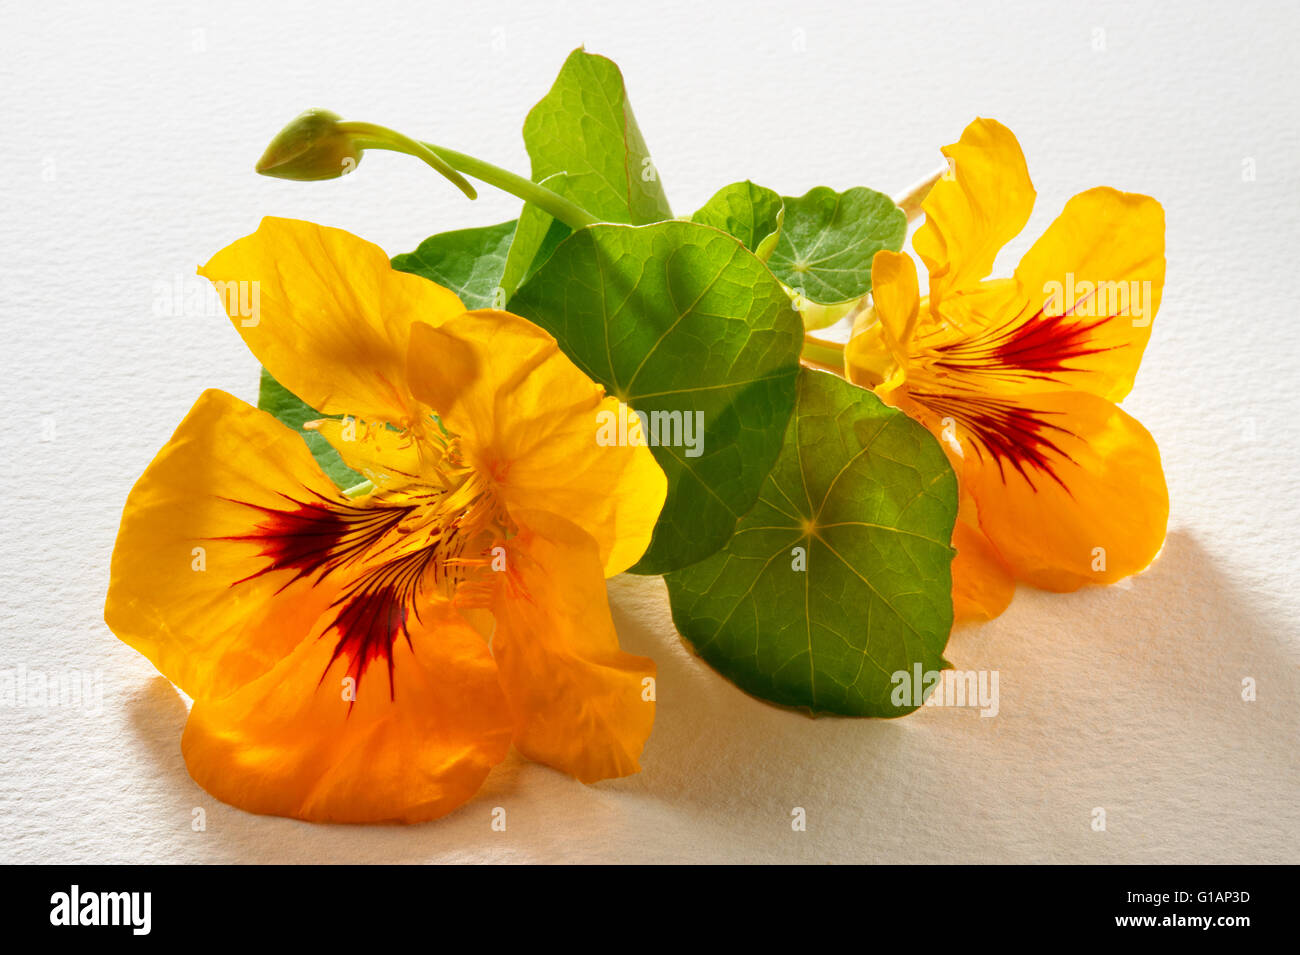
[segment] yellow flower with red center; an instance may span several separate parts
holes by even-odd
[[[915,265],[907,255],[883,250],[873,259],[873,308],[858,316],[845,355],[846,376],[922,423],[943,442],[958,475],[962,498],[954,538],[954,609],[957,620],[986,619],[999,615],[1011,600],[1017,579],[1056,592],[1112,582],[1144,569],[1163,546],[1169,500],[1157,445],[1139,423],[1116,406],[1132,386],[1161,296],[1165,271],[1163,210],[1153,198],[1101,187],[1078,194],[1020,261],[1011,279],[987,280],[999,250],[1024,228],[1036,198],[1019,144],[1008,128],[981,118],[966,129],[958,143],[943,150],[952,171],[934,186],[922,205],[927,218],[912,243],[929,272],[929,296],[921,298]]]
[[[129,495],[116,545],[105,615],[110,628],[194,700],[181,745],[191,776],[214,796],[250,811],[329,821],[426,820],[464,804],[513,744],[525,755],[587,781],[633,773],[654,719],[653,662],[620,650],[603,581],[634,563],[645,549],[666,493],[666,479],[646,446],[598,446],[598,422],[619,404],[565,358],[550,335],[509,312],[466,311],[455,294],[425,279],[394,271],[382,250],[343,231],[268,217],[255,232],[218,253],[200,272],[226,290],[251,282],[257,313],[230,316],[251,351],[280,383],[326,416],[317,429],[369,483],[362,493],[341,493],[317,466],[302,438],[272,417],[219,390],[205,392]]]

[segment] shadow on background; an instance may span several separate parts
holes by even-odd
[[[946,654],[959,669],[998,669],[1001,712],[990,720],[971,710],[927,708],[899,720],[816,718],[767,705],[743,693],[691,654],[673,632],[662,580],[623,576],[610,583],[611,607],[625,649],[657,659],[658,718],[638,776],[587,786],[512,754],[468,805],[444,819],[418,826],[320,826],[244,813],[209,798],[188,776],[179,750],[186,706],[161,676],[133,702],[133,724],[175,793],[176,812],[187,818],[192,806],[207,807],[210,838],[200,855],[213,861],[417,861],[421,859],[570,859],[578,848],[636,852],[635,859],[769,858],[797,861],[1261,861],[1295,857],[1297,837],[1284,822],[1300,781],[1295,750],[1300,683],[1295,627],[1265,619],[1188,532],[1174,531],[1156,565],[1125,585],[1061,596],[1022,588],[1008,613],[990,624],[955,631]],[[487,820],[496,805],[508,808],[510,834],[492,832]],[[1256,680],[1257,701],[1242,700],[1242,680]],[[1098,807],[1108,814],[1105,832],[1091,825]],[[807,832],[791,828],[798,808],[807,816]]]
[[[662,799],[714,819],[757,847],[779,845],[796,806],[806,808],[810,834],[818,822],[825,839],[786,847],[803,858],[993,861],[1226,861],[1295,858],[1298,835],[1286,825],[1300,780],[1295,744],[1300,732],[1300,638],[1295,625],[1267,617],[1189,532],[1172,532],[1157,562],[1143,574],[1118,586],[1062,595],[1021,588],[1011,609],[995,622],[956,630],[945,653],[957,668],[1000,671],[999,716],[982,720],[976,711],[928,708],[898,720],[814,719],[763,704],[745,695],[684,650],[671,631],[634,602],[615,595],[615,619],[626,648],[656,657],[660,667],[657,723],[637,785]],[[1107,830],[1092,829],[1096,808],[1107,809]],[[1255,680],[1257,700],[1243,700],[1244,679]],[[754,819],[771,826],[762,839],[750,835]]]

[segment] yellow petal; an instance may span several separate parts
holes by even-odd
[[[509,576],[503,575],[492,610],[497,622],[491,646],[516,723],[515,744],[522,753],[588,782],[634,773],[639,770],[638,757],[654,723],[653,661],[621,652],[609,610],[601,566],[594,541],[576,525],[543,511],[526,511],[519,515],[521,532],[508,546]]]
[[[371,421],[409,422],[419,414],[406,381],[408,333],[413,322],[439,323],[465,311],[456,295],[428,280],[394,270],[382,249],[349,233],[301,221],[266,217],[256,232],[223,249],[198,271],[216,285],[233,323],[254,355],[283,386],[322,414],[351,414]]]
[[[113,555],[105,618],[114,634],[149,658],[163,674],[193,698],[223,696],[269,670],[304,638],[331,597],[302,583],[286,586],[294,573],[258,574],[268,564],[257,542],[243,539],[264,514],[260,509],[287,507],[286,493],[304,501],[339,499],[337,491],[316,465],[302,439],[268,415],[223,392],[211,390],[204,393],[128,495]]]
[[[338,419],[325,419],[307,423],[304,427],[318,432],[338,451],[345,464],[378,486],[406,485],[418,482],[422,471],[421,448],[413,432],[388,428],[382,424],[350,418]]]
[[[929,310],[925,299],[909,353],[908,386],[922,392],[938,390],[996,395],[1034,394],[1055,391],[1087,391],[1108,396],[1116,380],[1131,381],[1149,331],[1134,329],[1129,318],[1094,316],[1085,306],[1076,313],[1048,314],[1040,295],[1031,299],[1020,282],[1009,278],[981,282],[972,289],[947,296],[938,313]]]
[[[493,476],[507,509],[544,509],[573,521],[596,540],[607,576],[630,567],[644,552],[666,495],[666,478],[647,447],[600,443],[603,415],[617,415],[620,407],[566,357],[549,334],[519,316],[497,311],[476,311],[435,327],[419,325],[412,332],[409,375],[415,395],[435,410],[447,428],[461,437],[462,448],[479,470]]]
[[[994,120],[977,119],[966,128],[958,143],[944,148],[942,153],[949,158],[951,171],[933,187],[922,205],[927,218],[914,237],[913,246],[930,271],[930,297],[937,307],[948,294],[967,289],[990,274],[998,251],[1024,228],[1032,210],[1035,194],[1019,144],[1009,129]]]
[[[853,383],[870,388],[892,388],[901,383],[907,367],[909,346],[917,324],[920,299],[916,268],[909,256],[883,249],[874,256],[872,268],[873,307],[858,315],[845,350],[845,376]]]
[[[1015,416],[993,412],[988,404],[962,414],[964,462],[960,480],[963,491],[972,495],[978,505],[980,526],[1016,578],[1045,589],[1067,592],[1089,584],[1108,584],[1142,570],[1154,559],[1165,539],[1169,500],[1158,448],[1149,433],[1134,419],[1104,399],[1084,393],[1057,392],[1022,397]]]
[[[1161,300],[1165,271],[1165,226],[1162,206],[1150,197],[1100,187],[1077,195],[1023,258],[1015,273],[1026,307],[1019,323],[1010,327],[1002,347],[1008,363],[1028,367],[1041,381],[1072,390],[1085,390],[1115,402],[1130,391]]]
[[[390,684],[381,673],[370,672],[357,686],[352,700],[345,663],[331,659],[334,640],[328,635],[311,637],[270,672],[223,700],[195,702],[181,745],[191,776],[214,797],[249,811],[327,822],[416,822],[439,817],[461,805],[477,791],[490,769],[507,754],[513,724],[485,641],[440,600],[409,620],[409,639],[394,643]]]

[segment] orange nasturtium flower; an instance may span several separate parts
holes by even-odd
[[[106,622],[194,700],[181,745],[190,773],[212,795],[250,811],[329,821],[419,821],[443,815],[468,800],[513,744],[525,755],[587,781],[633,773],[653,722],[652,661],[620,651],[603,580],[631,565],[647,546],[666,493],[666,479],[646,446],[597,446],[598,413],[619,406],[561,353],[552,337],[518,316],[498,311],[467,312],[455,294],[423,278],[394,271],[382,250],[343,231],[268,217],[255,232],[219,252],[200,272],[215,283],[256,283],[256,315],[232,313],[232,321],[253,353],[279,382],[323,414],[354,416],[320,421],[318,431],[374,486],[353,496],[339,492],[319,468],[300,437],[270,416],[221,391],[205,392],[128,496],[113,558]]]
[[[922,205],[927,218],[912,243],[929,272],[928,297],[920,297],[916,268],[908,255],[883,250],[873,258],[873,308],[858,317],[845,355],[846,375],[921,422],[943,442],[960,480],[960,510],[954,534],[953,606],[957,620],[994,618],[1009,605],[1017,579],[1054,592],[1110,583],[1144,569],[1160,550],[1167,530],[1168,495],[1157,446],[1145,428],[1115,405],[1130,391],[1160,300],[1165,272],[1163,208],[1152,198],[1101,187],[1077,194],[1021,260],[1012,278],[988,280],[998,251],[1024,228],[1036,198],[1019,144],[1007,127],[979,118],[966,129],[958,143],[943,150],[952,171],[934,186]]]

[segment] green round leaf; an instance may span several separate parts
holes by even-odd
[[[784,215],[783,201],[776,192],[748,181],[744,181],[725,186],[691,217],[691,221],[717,228],[735,237],[762,261],[767,261],[778,241]]]
[[[821,185],[798,198],[784,197],[785,217],[782,230],[769,264],[774,273],[797,295],[820,305],[840,304],[858,299],[871,290],[871,264],[875,253],[883,249],[900,250],[906,233],[906,216],[887,196],[864,187],[854,187],[840,194]]]
[[[950,540],[957,509],[957,483],[941,446],[922,426],[868,392],[829,374],[804,370],[799,377],[797,403],[780,456],[752,510],[741,519],[728,546],[704,561],[666,575],[674,621],[680,633],[705,660],[747,692],[776,703],[844,715],[894,717],[913,711],[919,700],[899,705],[891,698],[902,672],[910,684],[916,663],[926,672],[948,666],[942,655],[952,625]]]
[[[549,330],[574,362],[609,392],[649,418],[651,449],[668,477],[668,496],[648,551],[633,571],[654,575],[701,560],[727,542],[739,516],[748,511],[780,450],[783,432],[793,406],[803,327],[785,292],[765,266],[732,237],[708,227],[681,220],[643,226],[595,225],[568,236],[510,302],[510,309]],[[666,435],[657,445],[652,437],[657,430]]]
[[[269,413],[299,435],[307,445],[317,463],[338,488],[347,489],[364,481],[365,477],[347,466],[338,452],[322,435],[315,431],[304,430],[302,426],[305,422],[338,416],[322,415],[285,388],[263,367],[260,380],[258,408]]]

